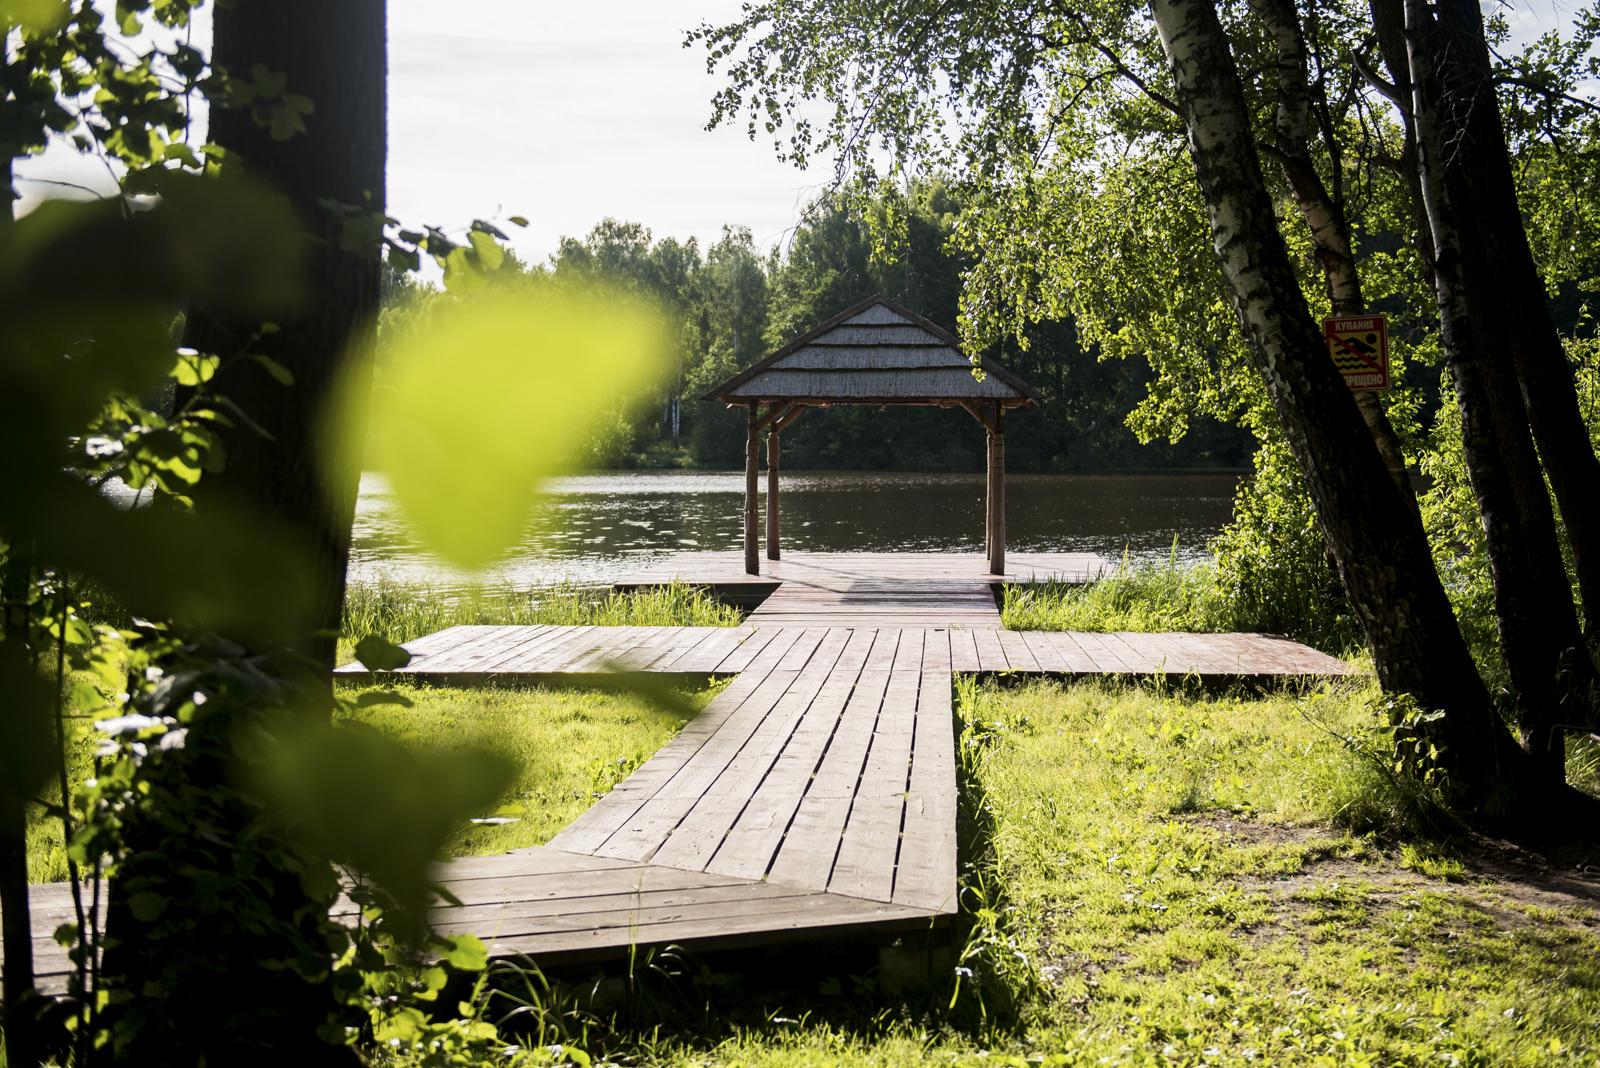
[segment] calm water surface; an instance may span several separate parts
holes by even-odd
[[[677,551],[740,551],[743,472],[638,472],[583,476],[553,482],[544,517],[525,531],[522,541],[480,581],[522,587],[565,581],[597,584],[635,573],[643,564]],[[1007,478],[1008,547],[1015,551],[1089,551],[1119,558],[1125,550],[1138,559],[1164,559],[1177,538],[1181,559],[1194,559],[1227,520],[1237,476],[1230,474],[1023,475]],[[785,472],[782,485],[783,548],[801,551],[982,551],[984,482],[981,474]],[[384,577],[439,586],[458,586],[474,581],[431,557],[418,544],[380,476],[364,476],[355,525],[350,575],[360,582]]]

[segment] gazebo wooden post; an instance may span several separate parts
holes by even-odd
[[[984,552],[986,560],[992,561],[993,530],[994,436],[993,429],[985,424],[985,439],[986,449],[985,453],[986,469],[984,521]]]
[[[767,439],[767,465],[768,483],[766,505],[766,555],[769,560],[776,561],[780,559],[779,535],[779,513],[780,423],[774,423]]]
[[[996,400],[993,410],[993,429],[989,436],[989,557],[991,574],[1000,575],[1005,574],[1005,470],[1003,420],[1003,406]]]
[[[756,403],[752,402],[747,408],[746,477],[744,511],[744,549],[746,574],[759,575],[759,558],[757,536],[758,448],[758,415]]]

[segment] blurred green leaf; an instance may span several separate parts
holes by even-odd
[[[143,891],[132,895],[128,900],[128,905],[135,918],[145,923],[155,922],[166,909],[169,902],[167,897],[151,891]]]
[[[296,834],[325,857],[364,873],[391,894],[412,924],[421,924],[431,895],[431,868],[442,856],[446,840],[473,814],[494,806],[512,780],[515,765],[503,756],[478,748],[436,752],[417,751],[377,732],[351,726],[311,725],[284,738],[275,759],[268,762],[261,785]]]
[[[464,971],[481,971],[487,967],[488,961],[487,948],[481,940],[471,935],[457,935],[450,938],[451,947],[445,959],[452,967]]]
[[[4,516],[10,533],[50,547],[52,563],[104,584],[133,615],[185,621],[238,637],[270,641],[298,635],[307,626],[314,576],[309,554],[295,532],[217,494],[204,508],[190,513],[161,505],[123,510],[85,484],[59,472],[37,481],[27,510],[11,510]]]
[[[370,407],[370,436],[364,443],[358,431],[369,411],[363,373],[351,374],[326,422],[338,445],[329,451],[348,469],[364,460],[387,474],[398,505],[429,549],[463,568],[483,568],[517,540],[528,523],[543,482],[575,469],[583,459],[588,427],[600,413],[646,393],[661,380],[668,365],[669,335],[654,307],[611,291],[553,287],[536,291],[482,292],[441,308],[416,330],[403,332],[380,356]]]
[[[144,394],[173,369],[172,323],[190,301],[250,318],[291,311],[299,304],[304,243],[296,218],[283,199],[236,179],[205,178],[162,170],[155,186],[160,195],[157,206],[129,213],[122,200],[44,203],[11,226],[0,250],[0,452],[10,454],[19,444],[36,456],[53,455],[65,435],[76,433],[100,410],[111,391]]]
[[[377,635],[368,635],[358,642],[354,651],[357,658],[364,666],[374,671],[391,671],[404,667],[410,662],[411,654],[405,649]]]
[[[191,351],[180,351],[178,360],[172,372],[172,377],[182,386],[197,386],[208,382],[214,375],[220,363],[220,359],[215,356],[202,354]]]
[[[30,34],[40,35],[52,32],[67,20],[69,9],[66,0],[0,0],[0,32],[15,26]]]
[[[288,387],[294,385],[294,377],[291,371],[276,360],[261,354],[251,354],[250,359],[261,366],[281,385]]]

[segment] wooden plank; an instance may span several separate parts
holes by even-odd
[[[876,722],[890,679],[888,671],[872,669],[870,658],[857,680],[849,700],[767,874],[772,881],[818,889],[826,888],[838,847],[872,743]]]
[[[776,932],[880,927],[893,929],[928,926],[938,918],[924,909],[855,900],[822,892],[784,899],[784,908],[776,911],[764,902],[754,913],[731,910],[720,902],[692,914],[672,918],[621,913],[612,919],[613,926],[499,937],[486,943],[490,954],[497,957],[527,955],[545,962],[599,950],[616,950],[635,945],[683,944],[692,948],[704,943],[724,946],[741,933],[768,936]]]
[[[1069,661],[1045,633],[1034,631],[1020,632],[1021,638],[1034,658],[1038,671],[1049,673],[1064,673],[1070,670]]]
[[[895,863],[908,786],[920,673],[892,672],[872,736],[872,741],[843,832],[828,888],[832,892],[887,901],[892,895]]]
[[[1033,673],[1038,673],[1041,669],[1034,655],[1019,631],[1001,630],[996,632],[1011,670]]]
[[[980,663],[974,633],[971,629],[952,629],[950,633],[952,667],[955,672],[974,673],[980,670]]]
[[[855,631],[791,738],[783,756],[758,785],[730,828],[705,870],[757,879],[765,876],[818,771],[854,691],[875,634],[869,631]]]
[[[656,863],[702,870],[721,847],[724,839],[753,796],[783,756],[795,732],[832,673],[851,635],[848,630],[829,630],[821,645],[773,708],[695,800],[691,809],[650,858]],[[766,856],[759,859],[764,873]]]
[[[734,758],[798,677],[799,672],[775,670],[766,675],[752,695],[689,760],[663,783],[595,852],[600,855],[642,860],[650,859],[710,786]]]
[[[1045,635],[1066,662],[1065,671],[1073,675],[1091,674],[1097,671],[1098,666],[1093,656],[1077,642],[1075,634],[1070,632],[1039,632]]]
[[[979,670],[984,672],[1003,671],[1009,670],[1009,664],[996,629],[977,629],[972,632],[976,646],[979,662]]]
[[[1088,632],[1073,632],[1073,639],[1090,657],[1094,665],[1092,671],[1097,674],[1127,674],[1130,670],[1129,666],[1122,660],[1117,647],[1105,641],[1105,635]]]
[[[741,627],[737,628],[702,628],[706,632],[701,640],[674,660],[661,666],[661,670],[688,673],[712,673],[738,646],[755,633],[752,628]]]
[[[946,912],[957,911],[956,770],[951,683],[948,672],[926,672],[922,678],[918,701],[909,787],[892,897],[895,902]]]

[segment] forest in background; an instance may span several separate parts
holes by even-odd
[[[916,183],[903,198],[826,193],[809,205],[786,246],[763,252],[746,226],[726,225],[720,239],[703,250],[695,238],[658,237],[642,223],[604,218],[582,238],[566,237],[546,264],[527,264],[510,255],[490,277],[497,286],[571,278],[603,281],[648,295],[664,307],[677,329],[676,367],[671,385],[630,411],[609,412],[594,432],[589,452],[596,468],[741,466],[745,431],[743,415],[702,398],[705,391],[853,303],[881,292],[955,333],[963,278],[973,259],[951,241],[962,205],[943,181]],[[1144,359],[1103,359],[1080,339],[1070,316],[1029,325],[1026,348],[1008,338],[989,353],[1038,389],[1041,405],[1008,423],[1008,467],[1029,472],[1160,469],[1248,468],[1255,443],[1247,431],[1200,415],[1181,437],[1136,433],[1126,420],[1146,395],[1153,375]],[[984,436],[964,413],[931,408],[889,409],[846,407],[813,414],[784,433],[785,461],[797,469],[977,471],[983,466]],[[390,271],[384,322],[389,330],[413,319],[439,291],[409,275]]]

